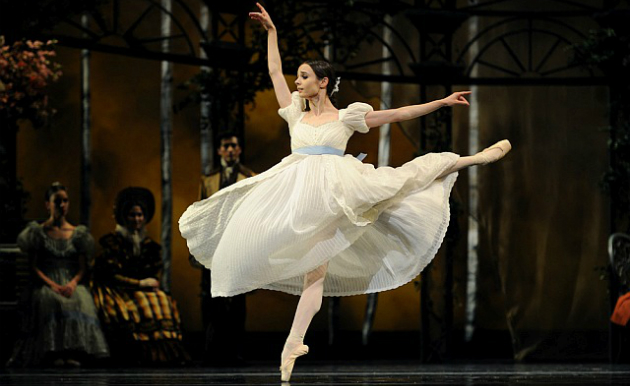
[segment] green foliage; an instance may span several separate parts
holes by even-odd
[[[611,28],[596,30],[591,30],[586,40],[571,47],[573,54],[573,62],[584,66],[588,68],[598,68],[602,70],[606,76],[616,79],[620,78],[626,81],[630,76],[630,36],[619,35]]]
[[[361,42],[365,41],[369,43],[373,41],[370,30],[382,22],[385,13],[373,4],[359,3],[350,0],[336,1],[333,7],[323,6],[321,1],[307,1],[286,0],[265,2],[265,7],[270,14],[279,33],[279,45],[285,74],[293,74],[304,60],[311,58],[322,58],[327,47],[333,51],[333,61],[338,68],[357,56]],[[253,103],[257,93],[272,87],[267,67],[267,32],[256,23],[252,27],[250,40],[252,55],[249,63],[242,71],[216,68],[206,71],[202,71],[178,87],[189,92],[175,107],[176,112],[189,105],[207,101],[212,104],[214,127],[231,128],[238,119],[236,112],[240,103],[247,104]]]
[[[599,68],[610,81],[610,137],[608,144],[611,159],[610,168],[603,175],[601,182],[602,189],[611,196],[614,220],[618,227],[626,227],[626,231],[630,231],[630,36],[617,34],[612,28],[590,31],[588,38],[583,42],[573,46],[573,62],[590,69]]]
[[[586,40],[573,46],[574,57],[573,60],[580,64],[588,66],[597,66],[601,64],[612,60],[615,55],[615,51],[613,47],[615,44],[616,35],[613,29],[607,28],[608,29],[594,30],[589,31],[589,36]]]

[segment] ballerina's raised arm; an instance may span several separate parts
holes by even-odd
[[[278,46],[278,38],[276,28],[267,12],[260,3],[255,3],[261,12],[250,12],[249,15],[251,19],[259,21],[268,33],[268,63],[269,71],[272,81],[276,97],[281,108],[291,105],[291,93],[283,73],[281,58]]]
[[[373,111],[366,114],[365,119],[368,127],[377,127],[387,123],[391,123],[409,120],[428,114],[442,107],[460,105],[470,105],[464,96],[471,94],[471,91],[460,91],[452,94],[448,97],[423,104],[406,106],[400,108],[376,111]],[[266,10],[261,4],[257,3],[260,12],[250,12],[249,15],[251,19],[259,21],[268,33],[268,66],[276,97],[281,108],[283,108],[291,104],[291,93],[282,70],[282,64],[278,46],[278,38],[276,28]]]

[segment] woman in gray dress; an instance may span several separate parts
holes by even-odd
[[[49,365],[79,367],[84,360],[109,356],[109,350],[100,326],[93,299],[88,289],[81,283],[86,273],[87,260],[93,255],[94,241],[86,226],[74,226],[66,220],[69,204],[67,189],[56,181],[47,191],[45,195],[47,209],[50,215],[48,219],[41,224],[32,221],[20,234],[17,241],[18,245],[23,252],[29,255],[33,276],[33,287],[28,300],[29,309],[23,325],[23,336],[17,343],[9,365],[26,366]]]

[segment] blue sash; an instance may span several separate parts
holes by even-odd
[[[344,154],[343,150],[327,146],[307,146],[309,147],[304,147],[296,149],[292,152],[295,153],[309,155],[321,155],[328,154],[340,156],[343,156]],[[366,153],[360,153],[356,158],[361,161],[366,157]]]
[[[343,150],[327,146],[310,146],[306,147],[299,148],[294,150],[293,153],[296,153],[308,155],[317,155],[330,154],[334,155],[343,156],[344,154]]]

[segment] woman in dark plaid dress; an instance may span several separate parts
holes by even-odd
[[[190,358],[180,343],[182,338],[179,313],[175,302],[170,296],[160,289],[160,278],[163,267],[160,251],[162,247],[146,235],[145,225],[153,218],[155,205],[152,193],[145,188],[131,187],[123,190],[118,194],[114,210],[117,223],[116,230],[104,236],[99,240],[104,251],[96,258],[93,291],[95,300],[104,329],[112,350],[112,358],[123,363],[154,364],[182,364],[188,362]]]

